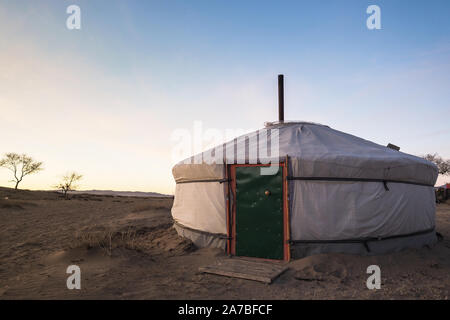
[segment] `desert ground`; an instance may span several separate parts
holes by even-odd
[[[288,265],[289,269],[269,285],[249,280],[231,278],[201,273],[197,269],[226,256],[219,249],[198,249],[187,240],[180,238],[172,227],[170,212],[173,199],[160,197],[131,197],[79,194],[73,195],[69,201],[56,192],[32,191],[18,191],[0,187],[0,299],[450,299],[450,204],[437,204],[437,230],[445,238],[433,246],[380,256],[361,256],[338,254],[323,254],[292,261]],[[66,268],[73,263],[81,267],[81,290],[68,290],[66,286]],[[373,264],[380,265],[382,285],[380,290],[368,290],[366,286],[367,276],[366,267]]]

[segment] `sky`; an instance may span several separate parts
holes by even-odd
[[[20,187],[31,189],[51,189],[66,172],[75,171],[83,174],[80,189],[96,189],[163,192],[172,195],[175,185],[170,171],[176,160],[174,134],[179,129],[192,131],[198,122],[206,129],[251,131],[263,127],[264,122],[277,120],[277,73],[285,74],[285,119],[317,122],[383,145],[390,143],[400,146],[402,151],[417,155],[437,152],[446,159],[450,156],[450,1],[363,1],[232,1],[228,0],[156,1],[46,1],[0,0],[0,154],[8,152],[26,153],[43,162],[45,171],[25,177]],[[381,29],[369,30],[366,25],[368,5],[379,5],[381,12]],[[68,30],[66,7],[77,4],[81,11],[81,29]],[[0,186],[11,186],[9,171],[0,167]],[[450,181],[450,176],[439,178],[438,183]]]

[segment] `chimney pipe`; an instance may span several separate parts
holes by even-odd
[[[283,74],[279,74],[278,77],[278,102],[279,106],[278,110],[279,116],[279,121],[282,122],[284,121],[284,76]]]

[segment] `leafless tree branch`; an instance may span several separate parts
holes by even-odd
[[[17,183],[15,185],[15,189],[18,189],[18,186],[25,176],[35,173],[39,172],[39,171],[43,170],[42,164],[44,163],[35,161],[34,162],[33,158],[25,154],[10,153],[6,153],[3,159],[0,160],[0,167],[6,168],[12,172],[15,179],[10,181]]]
[[[76,183],[76,182],[81,180],[83,176],[74,172],[72,172],[62,177],[62,181],[59,184],[55,185],[56,188],[61,190],[63,193],[65,198],[67,198],[69,190],[70,191],[77,190],[78,186],[74,184]]]
[[[450,159],[444,159],[441,157],[436,153],[432,154],[427,154],[421,157],[436,164],[438,168],[439,172],[439,174],[446,175],[450,174]]]

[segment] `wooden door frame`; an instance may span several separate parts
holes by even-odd
[[[227,235],[228,239],[227,244],[227,253],[234,256],[236,252],[236,208],[236,167],[264,167],[271,166],[271,164],[230,164],[227,168],[227,174],[231,188],[231,195],[227,190]],[[289,219],[288,190],[287,167],[285,161],[274,164],[282,168],[283,208],[283,260],[259,258],[252,257],[251,258],[274,261],[290,261],[290,251],[289,240],[290,236]]]

